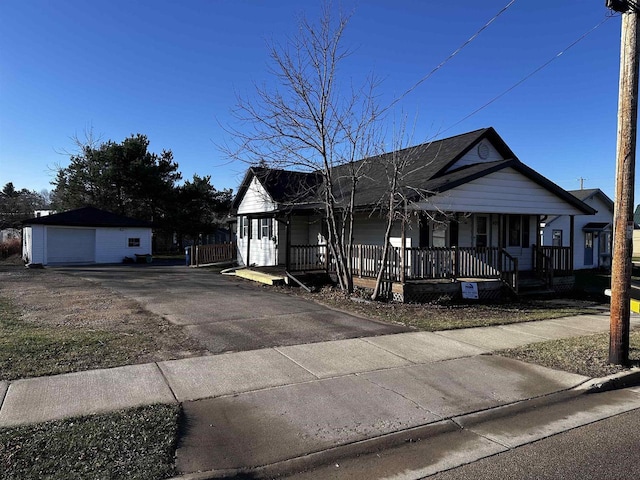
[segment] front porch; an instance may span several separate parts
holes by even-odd
[[[412,302],[426,302],[448,297],[453,299],[461,296],[461,284],[466,281],[477,284],[480,299],[498,299],[505,289],[512,294],[520,295],[523,284],[542,286],[549,291],[565,290],[573,286],[572,251],[571,247],[532,246],[531,270],[520,271],[518,259],[500,247],[442,247],[416,248],[388,247],[387,260],[383,274],[383,294],[397,301]],[[377,275],[382,266],[384,247],[375,245],[354,245],[350,257],[350,266],[355,286],[370,289],[374,288]],[[294,245],[290,248],[285,269],[292,274],[318,271],[333,272],[335,263],[326,245]]]

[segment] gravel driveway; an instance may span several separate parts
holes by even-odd
[[[280,292],[275,289],[232,276],[227,276],[210,269],[194,269],[181,265],[170,266],[154,265],[68,267],[55,269],[96,282],[138,302],[146,309],[167,318],[170,322],[184,327],[189,334],[196,338],[212,353],[229,352],[367,336],[373,336],[408,331],[407,327],[387,324],[336,311],[310,301]]]

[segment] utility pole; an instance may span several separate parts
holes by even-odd
[[[620,74],[618,114],[616,166],[616,181],[614,214],[613,251],[611,285],[611,304],[609,362],[613,364],[627,365],[629,361],[630,298],[631,285],[634,185],[637,119],[638,73],[638,47],[639,31],[637,5],[635,0],[606,0],[607,7],[622,13]]]

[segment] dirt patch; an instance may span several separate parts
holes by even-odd
[[[148,312],[136,302],[102,286],[81,278],[45,269],[27,269],[23,267],[2,263],[0,267],[0,296],[8,299],[18,311],[20,320],[28,324],[76,329],[87,331],[103,331],[122,334],[132,334],[141,335],[149,339],[144,351],[140,351],[136,358],[136,363],[142,363],[204,355],[209,353],[201,344],[184,332],[183,328],[172,324],[161,316]]]

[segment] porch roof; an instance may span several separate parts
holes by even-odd
[[[599,232],[609,230],[611,229],[611,223],[605,222],[589,222],[583,226],[582,230],[586,232]]]

